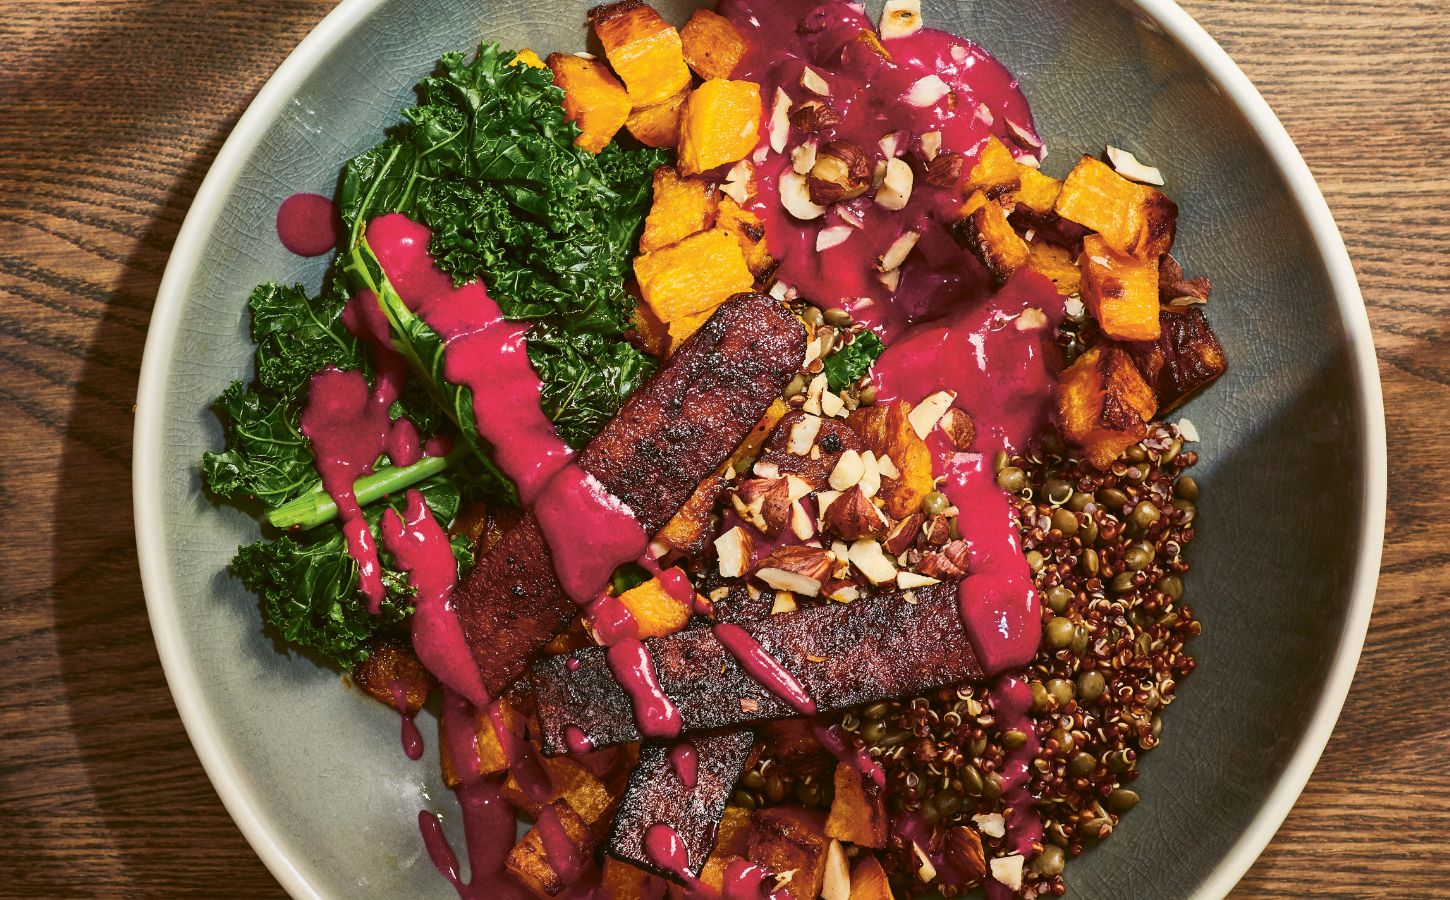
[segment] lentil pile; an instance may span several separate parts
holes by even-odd
[[[1027,455],[993,460],[999,484],[1016,496],[1019,530],[1042,602],[1043,638],[1039,653],[1024,674],[1033,697],[1031,716],[1041,747],[1032,764],[1030,789],[1045,829],[1044,850],[1029,862],[1021,891],[1024,897],[1062,896],[1065,863],[1110,834],[1140,799],[1133,787],[1141,754],[1159,745],[1163,711],[1195,664],[1184,645],[1201,627],[1183,601],[1184,549],[1193,538],[1199,486],[1186,472],[1197,460],[1173,425],[1157,424],[1105,472],[1073,459],[1052,434]],[[923,881],[915,851],[895,838],[879,855],[898,897],[937,892],[949,897],[968,892],[1002,843],[992,818],[1003,813],[1001,772],[1007,752],[1025,745],[1027,735],[997,727],[988,685],[964,685],[929,695],[849,710],[839,720],[850,741],[879,761],[887,775],[888,809],[894,818],[918,816],[931,826],[931,852],[970,878],[961,885]],[[808,735],[783,726],[738,784],[734,803],[750,807],[789,803],[822,808],[830,806],[834,760],[823,756]]]

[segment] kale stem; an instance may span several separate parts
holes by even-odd
[[[359,506],[365,506],[389,494],[400,491],[427,478],[444,471],[471,451],[461,440],[447,455],[439,457],[426,457],[411,466],[403,467],[389,467],[358,479],[353,485]],[[268,523],[281,529],[309,529],[333,520],[338,515],[335,500],[320,487],[267,513]]]

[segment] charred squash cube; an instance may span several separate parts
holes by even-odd
[[[1008,197],[1019,208],[1040,217],[1051,215],[1054,211],[1055,205],[1062,188],[1062,182],[1044,174],[1037,169],[1017,162],[1019,185]]]
[[[991,277],[994,287],[1000,288],[1019,270],[1028,264],[1029,252],[1027,245],[1011,226],[1003,209],[997,202],[988,198],[980,191],[976,191],[963,207],[965,216],[952,224],[951,231],[958,243],[974,255],[983,265]]]
[[[688,91],[684,91],[660,103],[634,109],[626,120],[625,127],[638,141],[647,146],[657,148],[674,148],[678,144],[680,121],[684,102],[688,96]]]
[[[538,761],[547,775],[551,789],[546,803],[564,802],[586,824],[598,823],[614,805],[616,798],[609,788],[584,766],[569,757],[556,757],[539,757]],[[514,775],[510,774],[504,783],[501,793],[514,807],[535,816],[540,815],[542,803],[534,801],[525,791]]]
[[[882,479],[880,490],[885,512],[894,519],[902,519],[920,510],[923,501],[935,488],[931,454],[925,442],[916,432],[909,418],[912,407],[907,401],[896,401],[859,408],[848,415],[848,424],[860,437],[866,449],[873,451],[877,458],[889,457],[899,473],[899,477]]]
[[[1160,415],[1178,407],[1192,395],[1216,379],[1226,371],[1226,359],[1221,345],[1212,331],[1202,310],[1196,307],[1163,306],[1160,312],[1161,333],[1156,341],[1127,342],[1121,345],[1132,358],[1144,379],[1156,396]]]
[[[982,191],[988,198],[996,199],[1018,188],[1020,183],[1019,166],[1009,149],[995,137],[988,137],[969,173],[964,184],[964,192]]]
[[[1103,236],[1090,234],[1085,237],[1079,263],[1081,270],[1081,296],[1088,309],[1098,321],[1103,333],[1109,337],[1134,341],[1153,341],[1159,337],[1159,268],[1156,260],[1146,261],[1117,253],[1110,248]]]
[[[678,151],[678,164],[683,174],[694,175],[740,160],[753,150],[758,140],[762,115],[762,109],[759,85],[748,81],[713,79],[703,83],[688,96],[682,113]]]
[[[1100,345],[1085,352],[1060,375],[1056,409],[1056,422],[1060,434],[1065,441],[1080,448],[1085,458],[1098,469],[1107,469],[1123,451],[1146,435],[1146,423],[1151,420],[1157,409],[1155,396],[1128,353],[1119,347]]]
[[[639,252],[646,253],[664,247],[711,227],[716,215],[716,192],[710,181],[697,177],[683,177],[673,167],[663,166],[655,170],[652,183],[653,195],[652,203],[639,243]]]
[[[1111,248],[1119,253],[1154,262],[1172,247],[1176,224],[1177,206],[1162,193],[1149,186],[1131,182],[1099,160],[1085,155],[1065,180],[1055,204],[1055,210],[1062,218],[1099,233]]]
[[[745,256],[748,269],[759,279],[773,270],[775,264],[769,253],[765,238],[765,227],[759,216],[741,207],[733,198],[725,197],[720,200],[715,226],[725,230],[735,236]]]
[[[655,540],[669,548],[667,555],[673,557],[677,555],[693,558],[703,555],[710,546],[711,534],[711,518],[718,500],[723,496],[727,483],[721,475],[712,475],[700,484],[686,502],[656,535]]]
[[[653,578],[619,595],[620,601],[633,617],[638,627],[640,638],[659,637],[674,633],[684,628],[690,618],[692,606],[689,600],[682,601],[670,594],[659,578]]]
[[[1073,261],[1070,251],[1059,245],[1038,239],[1029,242],[1029,258],[1028,267],[1051,280],[1060,296],[1067,297],[1080,292],[1081,270]]]
[[[684,57],[688,65],[701,79],[729,79],[748,49],[745,39],[728,19],[710,10],[700,9],[694,12],[681,31]]]
[[[665,881],[643,870],[614,858],[606,856],[602,868],[598,896],[603,900],[662,900],[667,890]]]
[[[864,776],[853,763],[840,762],[834,774],[835,791],[824,831],[828,837],[865,847],[880,848],[885,846],[890,824],[886,810],[884,791],[876,782]]]
[[[784,888],[794,900],[815,900],[819,895],[823,879],[829,840],[824,831],[823,818],[819,812],[791,807],[773,807],[755,812],[748,839],[747,858],[772,872],[784,872],[794,870],[796,874]]]
[[[632,107],[639,108],[661,103],[687,89],[692,78],[683,56],[681,38],[678,32],[653,9],[638,0],[622,0],[590,10],[589,20],[604,49],[610,64],[625,84]]]
[[[596,154],[604,148],[624,124],[630,113],[631,103],[623,86],[602,63],[569,54],[555,53],[548,56],[547,65],[553,74],[555,83],[565,91],[563,105],[567,119],[577,125],[581,132],[575,139],[576,145]]]
[[[505,771],[510,764],[492,717],[486,709],[477,713],[473,720],[477,753],[478,775],[489,775]],[[461,780],[450,751],[451,744],[446,733],[446,719],[439,718],[440,764],[444,782],[451,787],[456,787]],[[503,727],[520,734],[524,731],[524,718],[513,705],[504,700],[499,700],[500,721]]]
[[[550,859],[549,849],[559,852],[559,847],[546,848],[541,832],[542,824],[536,824],[513,848],[505,862],[506,869],[539,897],[553,897],[561,893],[568,887],[574,873],[560,872],[557,868],[561,863]],[[546,814],[557,819],[558,830],[570,846],[574,859],[582,862],[589,856],[598,840],[589,827],[564,800],[552,802]]]
[[[354,683],[374,699],[409,716],[415,715],[426,701],[433,679],[405,640],[389,636],[379,636],[372,639],[367,658],[354,667],[351,674]]]
[[[705,316],[734,294],[750,290],[754,280],[736,239],[724,229],[710,229],[692,235],[677,242],[636,257],[633,266],[643,299],[663,323],[670,324],[682,318]],[[671,329],[672,342],[677,338],[675,330]]]
[[[873,854],[863,854],[852,868],[849,900],[893,900],[893,896],[885,870]]]

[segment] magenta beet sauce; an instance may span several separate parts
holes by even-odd
[[[306,257],[321,256],[335,250],[341,242],[343,231],[338,209],[330,198],[314,193],[297,193],[286,198],[279,207],[275,222],[276,231],[280,242],[291,253]]]

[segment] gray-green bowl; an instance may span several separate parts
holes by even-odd
[[[926,0],[926,21],[975,39],[1020,76],[1052,152],[1046,168],[1112,142],[1163,169],[1182,214],[1176,255],[1215,283],[1211,317],[1232,362],[1228,376],[1183,411],[1201,431],[1201,538],[1193,545],[1189,596],[1206,629],[1192,647],[1201,664],[1165,717],[1165,741],[1143,764],[1142,801],[1111,839],[1070,867],[1070,890],[1080,898],[1220,896],[1239,879],[1288,813],[1326,742],[1353,675],[1372,603],[1384,524],[1385,462],[1382,403],[1366,314],[1342,241],[1306,167],[1267,105],[1226,55],[1181,9],[1166,0]],[[257,603],[225,571],[233,549],[258,533],[249,516],[209,501],[198,480],[197,459],[221,440],[208,404],[230,380],[249,374],[245,299],[252,285],[271,279],[318,283],[324,263],[294,258],[279,245],[271,224],[279,201],[296,190],[330,193],[341,162],[375,142],[441,52],[487,39],[544,50],[582,47],[585,1],[344,0],[276,71],[221,150],[176,242],[148,339],[138,401],[134,485],[141,568],[157,643],[178,708],[205,767],[239,826],[282,885],[296,897],[451,896],[421,849],[415,815],[425,805],[443,810],[456,842],[459,828],[433,754],[410,763],[399,750],[397,714],[340,686],[337,673],[282,650],[262,629]],[[661,5],[681,22],[688,2]]]

